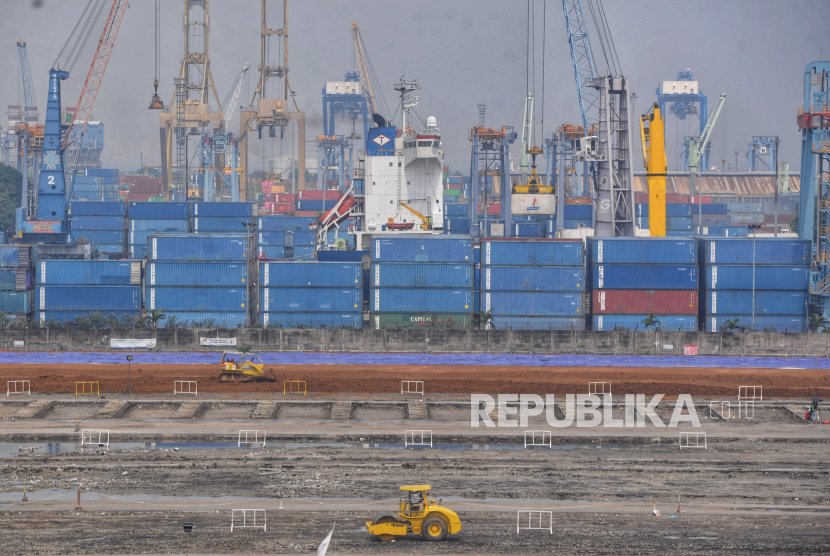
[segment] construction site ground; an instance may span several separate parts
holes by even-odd
[[[202,365],[131,368],[131,384],[139,396],[117,395],[126,385],[126,367],[5,365],[0,370],[0,380],[31,379],[33,394],[4,396],[0,403],[0,539],[7,554],[185,554],[182,522],[194,523],[189,549],[191,554],[310,554],[336,522],[331,554],[830,554],[827,519],[830,514],[830,426],[802,419],[812,395],[830,397],[830,372],[826,369],[733,369],[511,368],[270,366],[276,383],[222,384],[215,379],[216,367]],[[692,394],[702,427],[659,428],[647,420],[642,428],[551,428],[543,416],[533,417],[525,428],[470,427],[470,393],[529,393],[548,394],[587,393],[589,380],[613,383],[612,416],[623,419],[625,393],[668,394],[655,412],[668,423],[678,394]],[[413,535],[385,544],[367,534],[364,524],[380,511],[395,512],[401,484],[432,484],[432,495],[461,515],[462,532],[438,544]],[[232,509],[266,509],[268,531],[230,528]],[[548,530],[515,532],[518,510],[552,511],[552,535]],[[738,385],[763,385],[763,401],[756,399],[750,419],[737,413]],[[679,432],[706,432],[706,448],[679,449]],[[550,446],[525,448],[525,430],[551,430]],[[102,396],[74,396],[75,380],[100,380]],[[433,446],[404,447],[407,430],[431,431]],[[172,380],[197,380],[199,396],[172,395]],[[81,445],[81,430],[107,431],[110,445]],[[308,380],[308,395],[283,395],[283,379]],[[425,396],[399,394],[403,379],[424,380]],[[265,431],[265,446],[240,442],[240,430]]]

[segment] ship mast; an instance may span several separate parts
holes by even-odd
[[[406,134],[407,116],[410,109],[411,108],[418,105],[419,96],[412,97],[408,96],[410,92],[420,89],[420,87],[417,83],[417,79],[407,83],[402,76],[399,84],[395,85],[394,89],[400,93],[401,103],[401,111],[402,125],[401,123],[402,134]]]

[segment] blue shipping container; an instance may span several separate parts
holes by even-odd
[[[130,202],[128,207],[130,219],[165,220],[185,220],[189,218],[188,203],[180,202]]]
[[[134,259],[142,259],[146,258],[147,254],[147,246],[146,242],[141,244],[131,244],[129,247],[130,256]]]
[[[706,289],[715,290],[741,290],[745,289],[766,290],[784,290],[807,291],[809,283],[810,266],[802,266],[760,265],[754,267],[750,265],[716,265],[702,268],[704,276]]]
[[[692,208],[693,205],[684,203],[666,203],[666,217],[677,217],[692,216],[693,213]]]
[[[762,203],[725,203],[726,207],[727,213],[759,213],[763,214],[764,208]]]
[[[251,219],[243,217],[192,217],[192,229],[194,233],[213,232],[227,232],[246,233],[248,229],[245,223],[252,223]]]
[[[738,226],[734,227],[726,226],[703,226],[695,228],[698,235],[707,235],[729,237],[745,237],[749,231],[748,227],[744,226]]]
[[[521,266],[580,266],[584,264],[584,243],[580,240],[527,241],[495,240],[482,240],[481,264],[486,265]]]
[[[93,288],[79,285],[69,285],[67,286],[38,286],[35,290],[35,309],[49,311],[135,311],[141,309],[141,286],[119,286],[101,285]]]
[[[186,287],[169,286],[165,287],[155,287],[147,286],[145,290],[145,305],[147,309],[162,309],[172,311],[219,312],[232,311],[246,311],[248,307],[247,287]]]
[[[245,202],[198,202],[194,203],[190,203],[190,215],[194,217],[242,217],[254,215],[253,208],[253,204]]]
[[[70,220],[71,230],[124,230],[126,227],[126,218],[123,216],[73,216]]]
[[[592,220],[594,207],[593,204],[564,204],[564,220]]]
[[[449,217],[458,216],[468,217],[469,209],[469,204],[450,204],[448,203],[444,205],[444,212],[445,216]]]
[[[701,247],[705,264],[724,264],[789,265],[810,264],[811,240],[767,238],[760,238],[710,239],[703,239]]]
[[[648,217],[648,203],[637,203],[636,205],[635,216],[640,217]]]
[[[249,314],[245,311],[169,311],[165,310],[166,319],[159,322],[159,327],[166,328],[169,323],[175,321],[178,327],[195,328],[246,328],[249,324]]]
[[[550,267],[512,266],[487,266],[480,270],[483,274],[482,291],[547,291],[570,292],[581,292],[585,290],[585,271],[583,267],[571,266]]]
[[[697,264],[697,240],[691,239],[682,240],[673,238],[618,238],[588,238],[592,263],[621,264]]]
[[[491,328],[499,330],[585,330],[585,318],[582,316],[578,317],[532,316],[494,316],[492,322]]]
[[[260,312],[362,312],[362,288],[317,288],[268,287],[260,289]]]
[[[108,320],[113,319],[117,320],[116,325],[121,324],[127,327],[134,326],[141,317],[140,311],[35,311],[34,316],[41,326],[48,326],[55,323],[62,324],[69,322],[77,324],[79,320],[84,320],[88,319],[94,321],[104,319]]]
[[[32,291],[0,291],[0,313],[28,314],[32,311],[31,298]]]
[[[635,222],[636,226],[642,229],[649,229],[649,218],[647,217],[642,217],[638,216],[636,217],[635,218]]]
[[[125,243],[126,231],[104,230],[72,230],[71,235],[72,241],[77,241],[80,239],[86,239],[88,243],[99,245],[101,244],[116,245],[122,245]]]
[[[308,199],[298,199],[296,202],[296,209],[299,211],[317,211],[321,212],[325,210],[331,210],[339,201],[339,199],[324,200]]]
[[[481,311],[491,311],[495,315],[538,316],[565,316],[576,317],[583,314],[583,295],[579,293],[539,292],[497,292],[483,291],[481,295]]]
[[[592,270],[592,284],[594,289],[637,289],[660,290],[691,290],[698,289],[698,269],[696,265],[667,265],[651,264],[647,265],[627,264],[607,264],[605,265],[593,265]]]
[[[690,216],[686,216],[682,217],[667,217],[666,221],[666,225],[668,230],[679,231],[691,231],[693,227],[693,218]]]
[[[612,331],[616,329],[637,330],[646,330],[643,320],[648,318],[649,315],[628,315],[602,314],[604,315],[593,315],[593,329],[599,331]],[[684,315],[656,315],[661,331],[697,331],[698,327],[698,320],[696,316]],[[656,330],[657,326],[652,326],[650,330]]]
[[[130,285],[134,269],[137,276],[140,280],[141,261],[113,261],[91,260],[41,260],[36,263],[36,278],[38,285]]]
[[[544,237],[545,228],[543,224],[538,222],[513,222],[513,235],[517,237],[540,238]]]
[[[454,195],[443,195],[443,201],[445,204],[448,203],[457,203],[459,198],[458,196]]]
[[[314,232],[292,232],[259,232],[257,235],[258,245],[277,245],[284,246],[307,245],[316,245],[316,236]]]
[[[453,218],[449,217],[444,219],[444,230],[448,232],[469,233],[471,226],[471,222],[469,218]]]
[[[361,263],[353,262],[314,262],[260,263],[260,283],[262,287],[322,287],[329,288],[362,287],[362,281],[363,271]]]
[[[706,291],[706,314],[728,314],[749,315],[753,314],[774,315],[805,315],[807,311],[808,292],[804,291],[777,291],[724,290],[722,291]]]
[[[260,231],[283,231],[306,232],[310,231],[310,227],[313,223],[317,222],[317,218],[311,217],[285,216],[276,215],[272,216],[261,216],[257,218],[257,226]]]
[[[189,232],[189,220],[185,219],[131,219],[129,222],[129,230],[137,232]],[[164,204],[162,203],[148,203],[151,204]]]
[[[746,327],[748,331],[759,331],[804,333],[808,332],[808,318],[796,316],[755,316],[754,318],[750,315],[721,315],[713,316],[706,316],[704,325],[706,332],[720,332],[726,321],[733,321],[738,318],[736,325]]]
[[[249,258],[248,241],[248,236],[224,234],[209,235],[205,234],[174,234],[169,235],[159,235],[151,237],[148,242],[148,252],[150,260],[207,261],[213,260],[234,261],[245,261]]]
[[[473,311],[472,289],[406,288],[372,288],[370,292],[370,309],[374,312],[401,313],[469,313]]]
[[[727,214],[727,205],[723,203],[706,203],[699,205],[694,205],[693,214],[698,214],[699,210],[702,215],[723,215]]]
[[[126,213],[126,207],[125,203],[121,202],[73,201],[70,206],[71,208],[70,213],[72,217],[81,216],[124,216]]]
[[[372,263],[370,272],[371,286],[386,287],[407,287],[468,288],[473,286],[473,263]]]
[[[34,285],[33,275],[29,269],[21,268],[0,268],[0,290],[5,291],[15,291],[17,288],[17,277],[20,276],[22,285],[21,290],[30,290]]]
[[[414,262],[472,262],[472,239],[468,237],[415,236],[405,237],[391,237],[387,236],[373,238],[371,256],[373,261]],[[454,312],[449,310],[442,310],[436,312]]]
[[[259,245],[257,249],[258,258],[268,260],[281,260],[286,259],[286,247],[274,245]],[[288,248],[292,250],[294,248]]]
[[[321,313],[308,313],[273,312],[259,314],[260,323],[266,328],[298,328],[315,329],[324,328],[335,329],[342,328],[363,329],[363,314],[359,312]]]
[[[248,283],[248,268],[247,263],[241,262],[148,262],[146,270],[145,283],[149,286],[237,286],[241,287]]]

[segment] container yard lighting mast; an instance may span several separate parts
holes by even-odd
[[[18,228],[18,237],[35,242],[62,243],[68,239],[69,227],[67,209],[71,188],[67,191],[64,164],[64,150],[76,141],[81,141],[89,119],[124,15],[128,5],[127,0],[113,0],[109,14],[73,116],[68,128],[61,124],[61,81],[67,79],[106,4],[106,0],[98,0],[87,4],[72,34],[62,48],[49,73],[49,88],[46,119],[44,129],[44,143],[37,197],[37,222],[25,221],[25,209],[19,209]],[[75,39],[65,58],[61,58],[72,40]],[[64,61],[62,70],[59,61]]]
[[[185,157],[188,135],[199,135],[210,126],[221,130],[225,124],[221,104],[215,112],[210,105],[210,92],[218,104],[219,98],[210,68],[209,45],[210,24],[209,0],[184,0],[184,55],[176,83],[176,92],[172,98],[167,111],[160,114],[161,159],[164,201],[172,200],[172,196],[181,201],[186,200],[187,190],[186,162]],[[173,154],[174,128],[177,147],[176,161],[179,178],[173,188]]]
[[[298,156],[298,174],[296,184],[297,190],[305,189],[305,113],[299,109],[295,93],[288,78],[289,67],[288,62],[288,0],[283,0],[284,16],[282,29],[268,29],[266,18],[266,0],[261,0],[261,60],[258,68],[260,76],[249,105],[240,111],[240,121],[239,142],[241,166],[240,182],[247,185],[248,169],[248,132],[257,130],[258,138],[262,139],[263,128],[268,128],[268,137],[277,137],[276,129],[280,127],[280,137],[284,137],[284,131],[290,120],[296,120],[298,128],[297,150]],[[269,64],[269,38],[274,35],[283,37],[283,63],[273,67]],[[266,86],[272,76],[282,79],[280,98],[268,98]],[[240,193],[241,200],[247,200],[247,186]],[[294,105],[295,111],[288,111],[289,94]]]

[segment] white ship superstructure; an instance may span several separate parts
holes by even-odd
[[[440,131],[435,116],[429,116],[420,134],[407,125],[407,117],[411,108],[417,105],[417,97],[410,97],[407,93],[418,88],[416,84],[403,82],[395,89],[401,91],[402,122],[400,130],[393,127],[379,129],[370,135],[365,158],[365,222],[367,231],[398,230],[421,231],[427,229],[423,217],[428,219],[432,230],[443,230],[443,152],[441,146]]]

